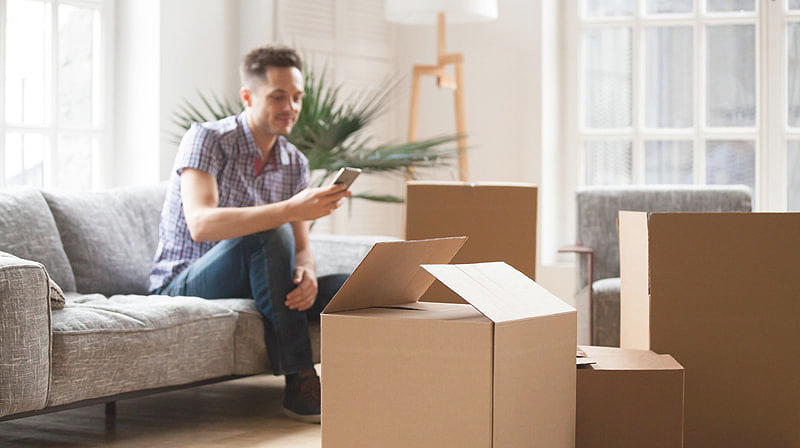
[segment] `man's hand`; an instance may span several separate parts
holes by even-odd
[[[293,282],[297,287],[287,294],[285,305],[290,309],[301,311],[309,309],[315,302],[318,288],[316,276],[314,271],[308,267],[302,266],[296,266]]]
[[[314,220],[328,215],[339,206],[343,198],[351,196],[352,192],[344,185],[338,184],[327,187],[315,188],[308,188],[298,193],[287,201],[290,216],[292,221],[303,221]]]

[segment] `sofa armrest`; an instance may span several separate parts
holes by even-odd
[[[43,266],[38,263],[14,257],[0,257],[0,418],[7,415],[45,408],[49,388],[51,341],[51,329],[48,276]]]
[[[587,285],[591,286],[593,283],[593,256],[594,252],[592,248],[590,247],[578,245],[574,245],[570,246],[565,246],[558,249],[558,253],[575,253],[580,255],[583,254],[587,255],[587,260],[588,280]]]

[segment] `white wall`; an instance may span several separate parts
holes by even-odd
[[[115,186],[156,183],[169,177],[177,146],[172,133],[182,134],[182,130],[171,121],[182,99],[187,98],[199,106],[198,91],[223,95],[236,103],[239,89],[238,65],[244,53],[253,47],[270,41],[273,34],[273,0],[118,0],[116,9],[115,72],[115,129],[113,159],[114,175],[109,181],[110,186]]]
[[[239,43],[238,52],[240,59],[253,48],[272,42],[274,40],[275,32],[274,14],[275,2],[272,0],[239,0]]]
[[[159,0],[118,0],[115,7],[114,92],[114,123],[113,150],[109,155],[111,159],[112,175],[105,178],[110,186],[152,184],[158,181],[159,152],[161,123],[159,114],[160,76],[161,71],[159,54],[160,34],[159,26],[160,16]]]
[[[238,77],[238,65],[241,58],[239,51],[239,0],[162,0],[161,11],[160,80],[160,104],[159,113],[162,130],[159,160],[159,179],[167,179],[171,173],[171,167],[178,147],[167,134],[171,132],[183,133],[178,127],[171,123],[171,118],[182,99],[188,98],[194,104],[199,105],[198,91],[208,94],[212,91],[234,100],[238,97],[239,84]]]
[[[447,25],[447,50],[463,53],[465,61],[466,107],[470,170],[470,181],[519,181],[540,183],[541,117],[540,93],[541,77],[540,54],[540,2],[503,2],[499,4],[499,19],[492,22],[451,25]],[[428,77],[423,80],[421,87],[419,134],[421,138],[455,132],[453,91],[436,88],[434,78]],[[434,64],[436,59],[436,26],[396,26],[396,69],[410,71],[413,64]],[[397,130],[399,136],[405,136],[407,128],[407,115],[403,114]],[[407,99],[399,104],[408,104]]]

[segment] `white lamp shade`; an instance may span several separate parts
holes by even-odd
[[[436,24],[437,12],[445,12],[447,23],[462,23],[484,21],[496,19],[498,15],[497,0],[385,0],[385,16],[388,21],[403,24]]]

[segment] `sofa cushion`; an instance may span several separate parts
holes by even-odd
[[[67,193],[43,192],[54,217],[75,276],[77,291],[81,293],[99,293],[107,296],[115,294],[147,294],[149,274],[158,239],[158,226],[165,193],[164,186],[132,187],[96,192]]]
[[[182,384],[233,374],[234,334],[237,317],[231,310],[213,301],[189,297],[119,295],[108,298],[98,294],[86,295],[68,293],[65,309],[52,312],[53,344],[51,368],[52,376],[48,405],[51,406],[131,391]]]
[[[265,346],[263,320],[252,299],[217,299],[212,301],[226,307],[235,312],[237,317],[234,343],[235,347],[235,358],[234,373],[244,375],[271,372]],[[318,321],[313,321],[308,323],[312,347],[312,356],[315,363],[320,362],[320,326]]]
[[[53,216],[39,191],[27,188],[4,190],[0,195],[0,250],[7,252],[21,258],[37,262],[44,265],[49,275],[64,289],[68,291],[74,291],[76,287],[74,275],[63,246]]]
[[[598,280],[593,283],[593,296],[594,300],[593,317],[594,345],[602,346],[619,347],[620,335],[620,297],[621,279],[617,277]]]
[[[576,309],[580,310],[577,317],[577,324],[578,330],[577,337],[579,345],[589,345],[619,347],[620,309],[620,294],[621,280],[618,276],[593,282],[593,299],[592,316],[589,316],[589,300],[588,287],[583,288],[576,296]],[[593,331],[593,338],[590,334],[590,326]]]

